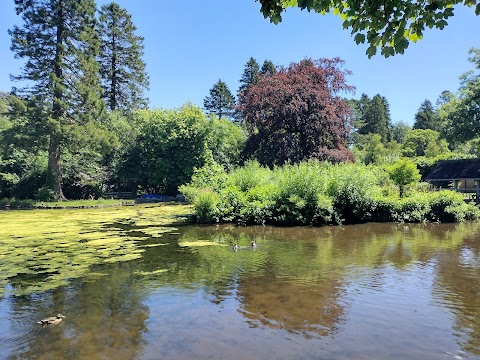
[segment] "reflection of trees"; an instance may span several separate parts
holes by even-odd
[[[438,262],[438,289],[447,289],[443,295],[450,305],[458,303],[457,326],[470,335],[465,348],[479,354],[479,335],[480,284],[478,278],[480,267],[480,246],[477,239],[465,237],[479,230],[480,224],[450,225],[430,224],[426,225],[366,224],[366,225],[313,228],[236,227],[230,226],[180,228],[180,235],[165,234],[154,236],[150,233],[156,229],[145,226],[151,235],[133,239],[136,250],[142,250],[141,259],[98,266],[89,265],[89,276],[71,280],[67,286],[61,286],[40,295],[7,297],[12,314],[26,314],[31,317],[23,328],[28,335],[18,347],[17,358],[138,358],[143,348],[142,336],[147,330],[146,322],[150,311],[145,304],[145,299],[151,288],[168,286],[178,289],[200,290],[213,304],[221,304],[224,299],[235,297],[240,303],[240,312],[251,326],[263,326],[298,333],[305,337],[332,334],[347,317],[347,301],[344,297],[351,282],[358,284],[358,276],[363,284],[380,284],[384,279],[386,265],[402,270],[416,262]],[[59,312],[67,316],[66,322],[57,327],[40,329],[34,324],[36,320]],[[213,243],[207,246],[180,246],[179,243],[193,243],[198,240]],[[231,250],[231,245],[236,242],[243,248],[236,253]],[[251,239],[256,239],[258,246],[254,251],[250,246]],[[459,252],[462,246],[469,254]],[[34,337],[28,330],[36,330]]]
[[[24,306],[29,307],[33,304],[36,308],[29,324],[23,324],[27,328],[31,328],[35,332],[23,340],[24,344],[15,350],[15,355],[10,356],[11,359],[66,359],[70,358],[101,359],[129,359],[138,358],[143,349],[142,334],[147,330],[146,324],[149,314],[149,308],[143,304],[146,293],[143,289],[139,288],[131,274],[132,267],[128,263],[114,264],[105,275],[93,281],[86,282],[74,281],[70,286],[62,287],[35,297],[30,296],[28,302],[24,302],[20,299],[27,297],[12,297],[12,312],[21,312]],[[65,321],[57,326],[41,328],[34,322],[43,316],[56,314],[58,311],[66,315]]]
[[[332,333],[344,314],[344,310],[339,300],[341,293],[338,283],[334,280],[329,280],[306,284],[298,281],[286,280],[272,278],[268,275],[252,277],[246,277],[239,281],[238,296],[241,303],[241,313],[246,317],[248,322],[252,327],[263,326],[282,329],[293,332],[302,333],[307,337],[313,334],[328,335]]]
[[[382,267],[386,264],[402,269],[416,262],[428,263],[434,256],[460,247],[466,235],[474,231],[475,224],[458,225],[364,224],[366,225],[313,228],[299,227],[288,228],[266,227],[250,227],[242,228],[230,226],[184,228],[182,240],[194,241],[199,239],[229,246],[235,242],[247,248],[253,238],[259,245],[258,250],[247,255],[241,252],[236,254],[222,246],[207,246],[192,249],[197,258],[195,267],[186,271],[191,275],[190,280],[201,279],[207,292],[213,297],[213,302],[219,303],[237,286],[238,296],[241,306],[241,312],[254,327],[263,325],[297,332],[323,334],[331,333],[345,315],[342,299],[343,289],[352,279],[348,268],[354,267],[369,270],[360,272],[364,284],[371,282],[376,286],[384,280]],[[240,275],[235,275],[241,269]]]
[[[472,353],[476,355],[480,355],[480,250],[480,244],[477,239],[480,239],[480,232],[477,230],[477,235],[469,237],[462,248],[455,249],[455,251],[437,257],[437,280],[435,284],[435,298],[443,298],[442,305],[450,308],[456,317],[456,321],[455,330],[464,335],[461,339],[460,344],[464,350]]]

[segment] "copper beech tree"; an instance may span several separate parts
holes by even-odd
[[[271,166],[314,158],[336,162],[353,160],[353,154],[346,148],[351,115],[350,108],[342,95],[353,91],[354,87],[347,85],[345,77],[351,73],[347,70],[342,69],[344,62],[338,58],[316,60],[306,59],[298,63],[293,63],[285,68],[279,68],[276,74],[269,76],[261,76],[256,84],[249,86],[247,90],[239,93],[239,108],[245,125],[249,133],[249,138],[245,150],[245,158],[255,158],[262,164]]]

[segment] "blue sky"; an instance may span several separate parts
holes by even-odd
[[[455,15],[444,30],[427,30],[423,40],[411,45],[404,54],[385,59],[379,55],[369,60],[365,54],[366,45],[356,45],[348,30],[343,30],[340,18],[329,15],[324,16],[292,9],[286,12],[282,23],[275,25],[264,19],[259,10],[261,6],[253,0],[192,0],[178,1],[156,0],[116,0],[119,4],[130,12],[138,29],[138,34],[145,37],[145,59],[151,83],[148,95],[151,107],[171,108],[179,106],[188,101],[200,106],[212,85],[219,79],[224,80],[235,94],[238,89],[239,81],[246,62],[252,55],[260,64],[266,59],[270,59],[277,65],[287,65],[305,58],[339,57],[346,61],[346,68],[354,72],[347,81],[358,89],[353,97],[359,98],[362,93],[372,96],[378,93],[388,98],[393,122],[402,121],[412,125],[415,113],[423,100],[428,99],[434,103],[443,90],[457,91],[459,84],[458,76],[473,67],[467,60],[469,47],[480,47],[480,17],[475,17],[473,9],[458,6],[455,10]],[[9,74],[18,74],[22,62],[15,59],[9,49],[11,41],[6,31],[21,20],[15,15],[13,0],[0,0],[0,91],[9,91],[14,84],[9,79]],[[99,6],[110,1],[97,0]]]

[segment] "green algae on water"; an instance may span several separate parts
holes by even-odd
[[[0,212],[0,298],[7,291],[15,295],[21,295],[47,291],[68,284],[69,280],[91,274],[92,266],[136,260],[142,257],[145,247],[157,246],[157,244],[142,244],[146,240],[158,240],[162,234],[179,230],[173,226],[186,221],[191,213],[191,207],[186,205],[170,204],[154,205],[153,204],[114,208],[63,210],[36,210]]]

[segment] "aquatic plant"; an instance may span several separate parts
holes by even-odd
[[[175,231],[174,225],[187,219],[191,212],[191,207],[183,205],[139,205],[126,207],[73,210],[25,210],[0,212],[0,245],[0,297],[6,290],[18,295],[44,291],[68,284],[69,280],[83,276],[91,271],[92,266],[133,260],[141,257],[145,249],[142,243],[153,238],[161,238],[163,233]]]

